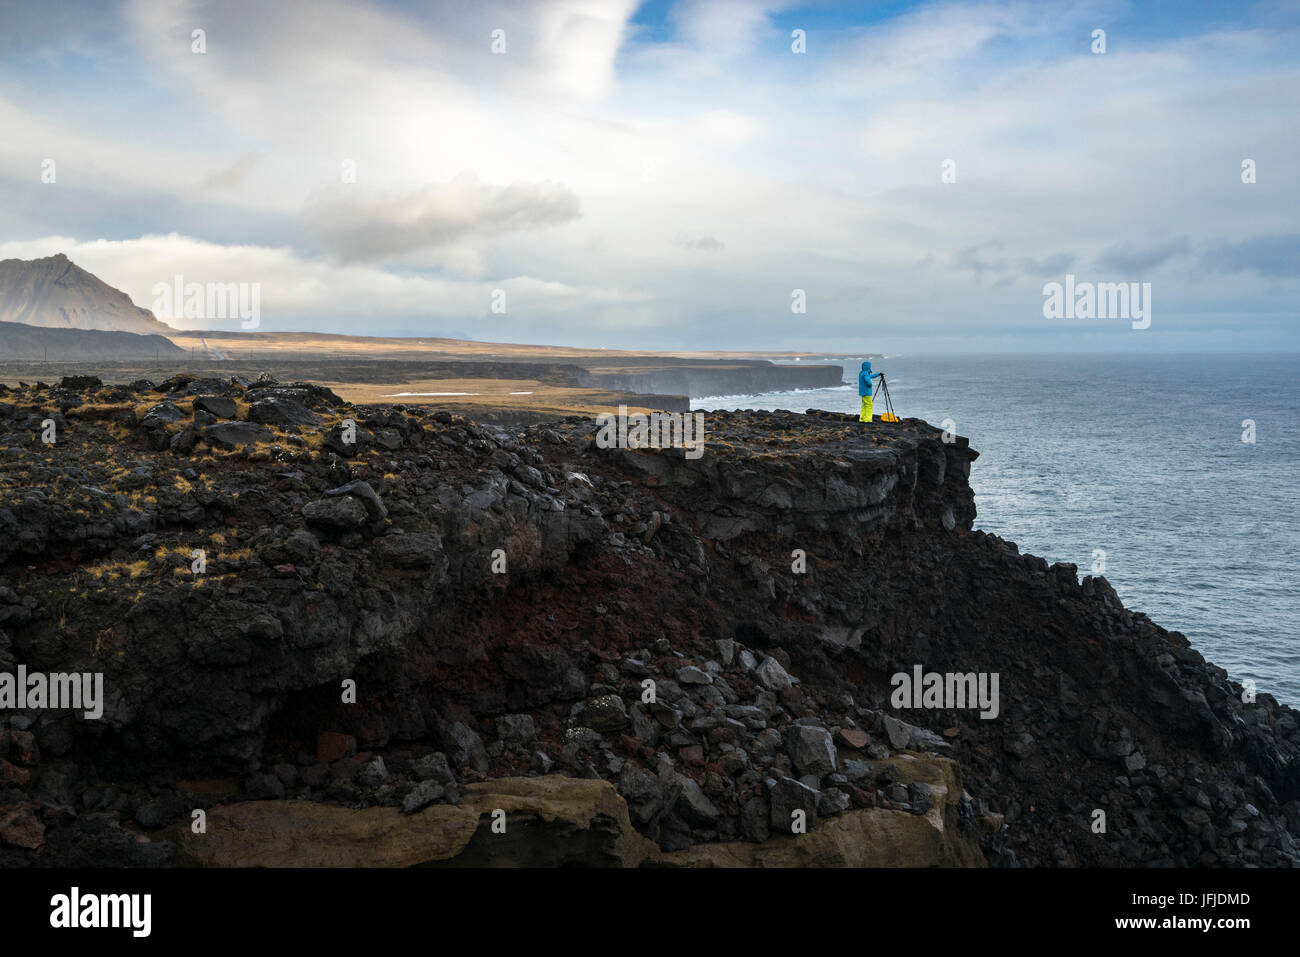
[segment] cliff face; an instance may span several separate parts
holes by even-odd
[[[172,329],[155,318],[149,310],[135,306],[128,296],[72,263],[64,254],[29,261],[13,259],[0,261],[0,321],[45,327],[164,335]]]
[[[30,390],[0,396],[0,670],[104,672],[102,721],[44,709],[13,715],[0,738],[0,862],[235,863],[256,852],[240,833],[320,834],[323,848],[436,830],[448,861],[532,859],[577,827],[594,863],[752,864],[778,861],[1009,865],[1296,864],[1300,817],[1297,713],[1262,695],[1252,703],[1178,636],[1123,608],[1107,582],[1018,553],[1014,545],[971,529],[976,510],[967,477],[977,453],[920,421],[866,425],[833,413],[707,413],[705,455],[692,461],[679,450],[598,450],[591,419],[510,430],[405,406],[350,408],[321,387],[177,379],[163,384]],[[962,707],[896,708],[890,680],[922,671],[998,675],[997,716]],[[575,792],[567,812],[554,811],[555,775],[609,781],[631,829]],[[520,843],[499,845],[465,832],[504,787],[525,795],[505,808]],[[193,808],[208,808],[214,841],[185,837],[184,823]],[[55,445],[39,441],[45,418],[58,427]]]

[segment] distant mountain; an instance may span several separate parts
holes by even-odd
[[[73,263],[63,253],[42,259],[28,260],[11,259],[0,261],[0,322],[16,322],[38,327],[167,335],[175,330],[155,318],[151,311],[135,306],[129,297]]]
[[[0,361],[92,361],[110,359],[149,359],[181,356],[186,353],[164,336],[94,330],[47,328],[15,322],[2,322],[0,326]]]

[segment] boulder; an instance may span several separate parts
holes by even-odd
[[[794,778],[781,778],[776,780],[769,779],[767,789],[770,806],[770,823],[774,832],[784,834],[792,834],[792,825],[795,819],[794,812],[799,809],[805,812],[805,822],[808,830],[812,830],[817,820],[817,807],[819,791],[807,786]]]
[[[674,810],[689,824],[696,827],[709,828],[715,827],[721,813],[694,780],[684,775],[678,774],[677,781],[681,788]]]
[[[247,417],[249,421],[281,427],[290,426],[312,426],[320,424],[322,418],[294,399],[273,396],[255,401],[250,404]]]
[[[456,784],[456,777],[450,766],[446,755],[441,752],[435,752],[416,759],[411,763],[411,774],[419,780],[430,780],[443,785]]]
[[[467,768],[480,772],[487,772],[490,763],[485,748],[479,735],[462,722],[455,722],[450,724],[444,734],[447,753],[456,767]]]
[[[900,750],[936,751],[947,752],[951,750],[951,744],[940,736],[926,729],[912,725],[886,714],[881,716],[882,726],[893,748]]]
[[[755,674],[761,685],[771,691],[779,691],[789,688],[794,684],[794,680],[776,659],[769,656],[758,665]]]
[[[837,731],[835,736],[841,746],[856,750],[862,750],[866,748],[869,742],[869,738],[866,732],[859,729],[847,728],[842,728]]]
[[[271,430],[260,424],[238,421],[216,423],[202,430],[202,438],[210,445],[223,450],[231,450],[254,444],[273,441],[275,436]]]
[[[534,718],[529,714],[512,714],[499,717],[496,723],[497,737],[508,747],[522,748],[528,746],[536,738],[536,730]]]
[[[371,521],[378,521],[387,517],[388,511],[379,496],[368,482],[357,480],[336,488],[328,490],[323,494],[327,497],[334,497],[346,495],[354,497],[362,503]]]
[[[237,406],[235,400],[229,397],[214,395],[203,395],[195,398],[193,405],[196,412],[202,411],[210,414],[218,419],[233,419],[237,411]]]
[[[445,794],[445,788],[433,781],[424,781],[419,783],[409,791],[402,803],[402,813],[410,815],[440,800]]]
[[[623,700],[618,695],[605,695],[585,703],[581,711],[581,723],[603,733],[615,732],[629,725],[629,718]]]
[[[837,769],[837,754],[830,732],[823,728],[797,725],[789,725],[785,730],[783,738],[785,748],[799,776],[812,775],[819,779]]]
[[[358,499],[348,497],[335,499],[324,499],[309,503],[302,508],[303,519],[310,525],[337,530],[356,530],[366,525],[369,517],[363,504]]]

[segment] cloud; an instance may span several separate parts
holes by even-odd
[[[1024,257],[1020,259],[1018,264],[1022,273],[1031,277],[1040,277],[1060,274],[1068,271],[1072,266],[1076,258],[1072,253],[1059,253],[1041,257]]]
[[[1005,257],[990,258],[986,251],[1000,249],[1003,244],[998,241],[989,241],[958,250],[952,260],[957,269],[973,271],[976,281],[982,281],[987,273],[1002,274],[1010,268]]]
[[[532,51],[534,69],[548,77],[551,86],[571,97],[603,99],[615,85],[615,58],[628,32],[627,22],[637,7],[635,0],[565,0],[556,3],[524,5],[523,9],[536,17],[534,29],[525,31],[524,36],[535,35],[538,41]]]
[[[0,0],[0,51],[7,59],[29,58],[48,62],[71,51],[83,54],[101,51],[111,45],[117,25],[110,8],[100,0],[65,0],[57,4],[33,4],[19,0]]]
[[[722,250],[725,246],[721,241],[714,237],[709,235],[690,236],[683,234],[678,234],[672,241],[673,245],[689,250],[709,252]]]
[[[642,296],[607,286],[577,286],[520,275],[485,283],[415,275],[398,275],[368,264],[340,266],[299,256],[287,247],[227,246],[170,233],[120,241],[82,241],[66,236],[49,236],[31,240],[0,242],[0,258],[34,259],[60,252],[110,285],[127,293],[135,304],[149,309],[155,283],[172,284],[179,274],[186,282],[259,284],[263,319],[261,332],[313,329],[363,335],[376,335],[375,313],[410,327],[410,320],[433,323],[456,322],[476,338],[520,341],[524,330],[562,321],[567,313],[601,310],[617,323],[622,315],[637,316]],[[497,288],[507,292],[508,316],[491,313],[492,295]],[[234,328],[232,323],[172,321],[179,328]]]
[[[445,183],[430,184],[412,193],[370,193],[354,184],[341,185],[310,196],[304,210],[305,224],[323,246],[344,262],[381,260],[471,237],[486,237],[510,231],[533,230],[574,220],[581,214],[578,198],[562,184],[543,182],[493,186],[482,183],[468,171]]]
[[[1253,271],[1262,276],[1285,278],[1294,278],[1300,276],[1300,234],[1291,233],[1279,235],[1256,237],[1238,242],[1223,242],[1212,244],[1201,257],[1202,264],[1207,270],[1217,272],[1242,272]]]
[[[234,164],[207,177],[202,184],[201,189],[217,189],[239,185],[247,179],[260,159],[260,155],[256,153],[248,153],[238,159]]]
[[[728,60],[754,51],[760,42],[760,35],[769,28],[769,16],[793,4],[786,2],[766,2],[762,0],[682,0],[673,7],[671,16],[676,25],[679,38],[687,46],[716,61]]]
[[[864,335],[979,337],[992,327],[1033,340],[1043,335],[1036,281],[1096,267],[1100,281],[1159,269],[1166,329],[1189,311],[1232,328],[1240,348],[1261,342],[1265,326],[1239,322],[1241,314],[1294,315],[1294,233],[1300,218],[1300,176],[1288,158],[1300,154],[1300,32],[1286,12],[1243,8],[1232,30],[1190,12],[1168,36],[1158,19],[1133,33],[1120,0],[876,5],[688,0],[646,7],[637,22],[662,21],[665,29],[634,28],[635,0],[487,0],[451,4],[317,0],[308,18],[292,3],[138,0],[73,7],[76,22],[0,3],[0,20],[13,14],[22,45],[0,68],[0,237],[63,237],[144,296],[158,273],[264,281],[279,318],[403,330],[427,316],[480,337],[650,347],[691,338],[700,346],[861,348]],[[478,328],[489,291],[507,288],[510,313]],[[861,322],[864,301],[909,323],[880,330]],[[1089,31],[1113,22],[1106,56],[1088,53]],[[790,323],[790,290],[808,290],[808,319]],[[808,54],[789,52],[791,26],[808,29]],[[1259,161],[1259,183],[1240,183],[1241,158]],[[207,54],[190,53],[193,27],[207,29]],[[58,161],[58,184],[39,181],[44,157]],[[505,30],[509,52],[491,53],[491,31]],[[957,182],[940,183],[941,162],[956,160]],[[339,183],[342,161],[355,161],[356,183]]]
[[[1107,247],[1096,258],[1097,269],[1117,271],[1128,274],[1135,274],[1148,272],[1162,265],[1175,257],[1187,255],[1190,250],[1190,244],[1187,236],[1182,236],[1166,241],[1145,245],[1124,242]]]

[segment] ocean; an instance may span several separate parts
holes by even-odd
[[[1143,611],[1163,627],[1183,632],[1207,659],[1283,702],[1300,705],[1300,355],[1085,355],[948,357],[894,356],[873,360],[873,371],[886,373],[896,412],[940,426],[949,418],[980,454],[970,474],[978,512],[975,526],[1017,543],[1023,552],[1078,565],[1083,576],[1102,558],[1106,577],[1130,610]],[[856,384],[835,388],[695,399],[692,409],[763,409],[859,411]],[[855,381],[860,359],[844,359],[845,379]]]

